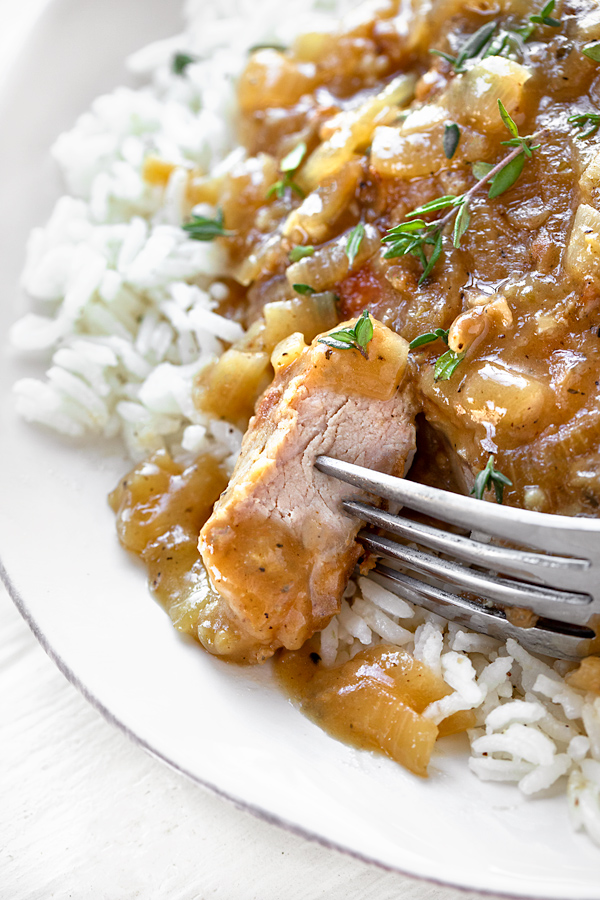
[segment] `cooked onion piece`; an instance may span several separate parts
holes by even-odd
[[[290,285],[301,283],[308,284],[319,291],[326,290],[342,280],[352,271],[358,270],[380,247],[380,236],[378,231],[374,226],[366,225],[358,251],[351,265],[348,253],[349,232],[317,249],[313,255],[300,260],[287,268],[286,276]]]
[[[340,113],[327,125],[331,135],[312,153],[299,174],[299,183],[306,190],[313,191],[324,179],[336,174],[345,163],[349,162],[357,151],[365,149],[370,142],[375,127],[380,124],[385,124],[397,116],[399,109],[412,98],[416,81],[415,76],[403,74],[397,77],[378,94],[368,100],[357,109]]]
[[[449,686],[425,664],[415,659],[404,649],[383,645],[359,652],[351,661],[332,669],[327,669],[311,660],[310,645],[298,653],[283,653],[275,666],[284,686],[295,699],[299,699],[302,710],[333,736],[385,753],[417,775],[425,776],[435,741],[440,733],[449,734],[474,726],[475,718],[473,712],[454,715],[439,725],[423,715],[428,705],[451,693]]]
[[[352,159],[341,164],[335,173],[323,178],[322,182],[304,200],[301,205],[288,216],[283,228],[283,233],[294,243],[321,243],[330,237],[335,224],[352,199],[363,171],[363,162],[358,159]]]
[[[370,166],[374,172],[384,178],[398,178],[409,179],[429,175],[451,166],[457,159],[450,160],[445,156],[443,148],[444,124],[440,123],[423,131],[411,130],[408,134],[404,127],[381,126],[375,129],[370,158]],[[489,143],[484,136],[470,128],[462,127],[459,148],[456,157],[460,162],[471,162],[485,157],[488,152]]]
[[[498,100],[502,101],[507,111],[518,124],[523,120],[524,110],[523,87],[532,75],[526,67],[512,60],[501,57],[491,57],[481,61],[463,75],[458,76],[451,84],[444,96],[444,102],[451,116],[463,120],[484,131],[501,132],[505,130],[498,108]]]
[[[461,406],[464,410],[464,423],[471,427],[488,426],[488,433],[497,435],[503,447],[514,447],[534,438],[541,432],[550,419],[555,409],[555,395],[549,386],[533,376],[517,371],[497,362],[484,361],[471,371],[466,378],[460,394]]]
[[[258,51],[253,54],[239,82],[238,91],[239,102],[243,112],[247,113],[272,107],[287,107],[296,102],[302,95],[311,91],[317,83],[315,66],[311,63],[297,63],[282,53],[270,48]]]
[[[270,357],[276,345],[293,333],[299,333],[308,342],[312,341],[318,334],[333,327],[337,320],[334,294],[327,293],[317,294],[266,304],[261,318],[255,322],[244,338],[224,353],[217,361],[202,372],[197,381],[194,401],[197,407],[206,412],[210,412],[245,429],[253,412],[256,401],[274,376]]]
[[[592,283],[600,287],[600,212],[587,204],[581,204],[576,213],[572,231],[565,258],[565,267],[578,282]]]

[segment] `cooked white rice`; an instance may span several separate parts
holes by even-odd
[[[38,306],[12,327],[12,342],[24,352],[52,360],[44,381],[26,378],[14,385],[18,410],[25,417],[74,437],[89,433],[110,437],[121,434],[133,459],[137,460],[162,447],[192,455],[207,451],[233,465],[242,435],[235,429],[194,409],[190,389],[195,375],[223,350],[223,342],[232,342],[244,335],[240,325],[214,312],[229,290],[218,278],[227,273],[227,257],[218,245],[194,241],[181,229],[186,178],[181,169],[174,172],[165,191],[147,184],[142,177],[143,160],[150,153],[185,167],[200,167],[207,172],[244,163],[244,152],[235,146],[235,80],[245,64],[250,46],[267,42],[288,43],[298,26],[325,31],[339,24],[331,13],[353,5],[345,0],[289,0],[285,16],[276,0],[264,2],[265,15],[256,16],[255,4],[242,0],[189,2],[185,10],[187,27],[183,34],[150,45],[130,58],[129,69],[149,82],[141,89],[120,88],[97,99],[72,130],[60,136],[52,149],[70,193],[59,200],[47,225],[32,232],[22,284]],[[172,72],[173,53],[184,52],[199,60],[187,67],[184,79]]]
[[[71,131],[59,136],[52,150],[70,193],[59,200],[48,224],[32,232],[22,283],[38,307],[15,324],[11,339],[23,352],[50,361],[45,380],[23,379],[15,385],[17,408],[24,417],[70,435],[121,436],[135,461],[162,447],[191,456],[208,450],[232,466],[242,437],[235,427],[196,411],[190,397],[194,376],[243,331],[239,325],[214,312],[229,290],[219,278],[227,275],[227,260],[218,246],[191,241],[181,229],[185,176],[175,171],[165,191],[149,186],[141,176],[144,157],[150,152],[186,167],[199,166],[208,171],[243,163],[245,153],[234,146],[235,82],[252,45],[271,42],[287,44],[297,30],[327,30],[336,26],[336,16],[354,6],[352,0],[274,0],[262,0],[263,15],[250,0],[187,0],[185,33],[142,49],[129,60],[130,69],[148,80],[142,89],[121,88],[97,100]],[[538,660],[510,639],[506,644],[460,629],[362,578],[348,586],[340,613],[321,634],[321,656],[326,665],[338,664],[381,642],[402,645],[444,678],[454,692],[430,706],[424,713],[435,722],[456,711],[474,709],[478,725],[470,733],[472,772],[483,780],[515,782],[524,795],[537,795],[563,779],[571,823],[600,845],[600,697],[569,688],[564,682],[565,664]],[[183,51],[197,58],[182,78],[171,72],[172,54]]]
[[[468,732],[471,747],[470,770],[482,780],[516,782],[524,796],[538,795],[562,780],[567,793],[570,822],[575,829],[583,829],[600,845],[600,697],[568,687],[563,680],[569,664],[542,660],[528,653],[513,639],[504,644],[492,638],[469,632],[407,602],[366,578],[358,578],[358,589],[343,600],[341,613],[321,634],[321,656],[326,665],[338,664],[355,656],[359,651],[384,642],[400,644],[442,676],[454,692],[430,705],[423,714],[437,723],[459,710],[475,710],[477,726]]]

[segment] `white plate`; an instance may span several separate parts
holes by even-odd
[[[47,649],[65,672],[104,713],[156,755],[203,784],[271,820],[364,858],[408,874],[466,888],[545,898],[598,898],[600,853],[585,837],[570,832],[564,796],[526,802],[513,787],[483,784],[468,772],[463,739],[447,739],[442,753],[436,756],[428,781],[418,779],[387,760],[337,744],[298,713],[274,687],[269,668],[240,669],[212,658],[176,634],[164,612],[149,598],[143,570],[118,547],[106,495],[129,465],[121,452],[73,445],[16,420],[10,400],[10,384],[26,369],[4,345],[0,373],[0,552],[11,592]],[[0,336],[25,305],[17,286],[28,229],[45,220],[60,189],[47,149],[52,141],[97,94],[127,80],[121,60],[145,41],[173,32],[179,25],[170,0],[57,0],[49,6],[23,50],[0,96],[0,253]]]

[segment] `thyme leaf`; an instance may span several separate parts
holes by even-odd
[[[460,47],[455,58],[454,57],[436,49],[429,50],[431,54],[442,57],[452,65],[456,73],[461,73],[465,71],[464,65],[467,60],[475,58],[479,56],[489,42],[497,27],[497,22],[490,22],[483,25],[474,33],[467,38]]]
[[[287,173],[295,172],[300,165],[307,151],[307,147],[306,143],[302,141],[283,158],[280,163],[280,172]]]
[[[531,15],[529,17],[529,21],[534,24],[538,24],[556,28],[560,27],[561,23],[550,15],[553,11],[556,4],[556,0],[549,0],[542,9],[539,14]]]
[[[443,248],[443,233],[442,229],[438,229],[432,236],[433,249],[427,265],[425,267],[419,283],[420,284],[427,279],[441,255]]]
[[[310,257],[314,254],[315,250],[314,246],[310,245],[297,245],[288,253],[288,258],[291,263],[294,263],[306,257]]]
[[[310,295],[316,293],[316,289],[307,284],[298,283],[292,285],[295,292],[301,295]]]
[[[473,487],[470,493],[480,500],[483,499],[485,491],[489,489],[494,488],[497,503],[501,504],[503,500],[504,487],[512,487],[512,481],[500,472],[494,468],[494,456],[490,454],[487,464],[484,469],[477,474]]]
[[[525,161],[525,154],[522,152],[511,160],[500,172],[498,172],[492,180],[488,194],[489,199],[493,199],[499,196],[513,186],[520,175],[523,169]]]
[[[582,53],[587,57],[595,62],[600,62],[600,40],[592,42],[588,44],[582,49]]]
[[[425,333],[420,335],[411,341],[408,349],[413,350],[440,339],[444,341],[448,345],[448,330],[438,328],[433,331]]]
[[[373,337],[373,325],[370,317],[367,311],[365,309],[357,322],[354,329],[357,343],[364,349]]]
[[[482,59],[494,56],[507,56],[523,54],[523,46],[533,35],[537,26],[541,25],[556,28],[561,27],[561,22],[551,16],[556,4],[556,0],[548,0],[538,14],[530,15],[527,22],[523,25],[513,30],[503,28],[495,21],[487,23],[466,39],[459,48],[456,57],[435,48],[429,52],[441,57],[451,64],[457,74],[465,72],[467,67],[465,65],[469,60]]]
[[[472,164],[472,171],[474,176],[478,181],[484,179],[489,173],[493,169],[493,164],[481,161],[477,161]]]
[[[462,238],[469,227],[471,217],[468,205],[466,202],[460,206],[458,214],[456,218],[453,233],[453,246],[458,249]]]
[[[445,155],[448,160],[452,159],[459,145],[461,133],[458,124],[454,123],[445,124],[443,139],[443,147]]]
[[[600,128],[600,114],[594,113],[583,113],[570,116],[567,121],[575,129],[579,129],[580,133],[577,137],[578,140],[584,140],[595,135]]]
[[[182,226],[183,230],[186,231],[191,239],[205,242],[210,241],[218,237],[229,237],[234,235],[234,232],[224,230],[223,210],[218,210],[216,217],[212,219],[203,216],[193,215],[190,222]]]
[[[462,361],[464,357],[464,353],[457,353],[452,350],[448,350],[436,360],[434,367],[434,379],[436,382],[449,380],[458,366]]]
[[[498,106],[503,123],[513,138],[519,138],[518,127],[506,109],[501,99],[498,99]]]
[[[441,197],[440,197],[426,203],[407,214],[407,218],[412,218],[416,216],[420,217],[429,213],[455,206],[457,202],[460,198],[455,195],[446,195]]]
[[[449,380],[457,367],[464,358],[464,353],[457,353],[449,349],[438,357],[434,365],[434,381],[440,381]],[[439,328],[430,331],[419,336],[409,343],[409,349],[414,350],[441,339],[448,346],[449,331]]]
[[[283,199],[288,188],[302,199],[305,197],[305,193],[291,178],[286,175],[284,178],[279,180],[272,185],[267,192],[266,197],[268,200],[274,195],[276,195],[278,199]]]
[[[322,343],[329,347],[336,349],[357,349],[365,359],[368,359],[367,345],[371,340],[373,336],[373,326],[371,318],[367,310],[364,310],[353,328],[347,327],[320,337],[317,342]]]
[[[174,53],[171,64],[171,68],[173,73],[180,76],[184,74],[188,66],[197,61],[195,57],[183,52]]]
[[[365,232],[365,225],[360,221],[349,233],[345,251],[349,261],[349,267],[351,268],[359,251]]]

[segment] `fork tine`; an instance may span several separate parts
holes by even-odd
[[[537,614],[565,622],[585,625],[590,618],[589,605],[593,600],[589,595],[557,590],[516,581],[511,581],[486,574],[397,543],[384,537],[377,536],[363,530],[357,537],[365,547],[378,555],[399,560],[403,566],[418,574],[424,572],[443,582],[452,584],[463,590],[507,606],[527,607]]]
[[[593,552],[599,533],[598,523],[587,519],[557,516],[482,502],[478,500],[373,471],[363,467],[324,456],[318,456],[315,465],[320,471],[366,491],[402,504],[431,517],[451,523],[469,530],[473,529],[511,541],[562,555],[567,553],[577,557]]]
[[[371,524],[438,552],[447,553],[457,559],[496,571],[523,577],[544,584],[569,590],[577,589],[580,576],[589,571],[590,563],[586,560],[538,554],[530,551],[521,551],[481,542],[391,514],[365,503],[350,500],[342,503],[344,510]]]
[[[572,628],[564,625],[560,631],[548,621],[540,620],[535,627],[526,629],[512,625],[501,610],[493,608],[486,609],[475,602],[447,592],[383,565],[379,564],[368,573],[368,577],[407,600],[445,618],[478,632],[492,636],[503,642],[512,637],[530,651],[560,658],[578,660],[583,656],[593,634],[590,630],[576,626]]]

